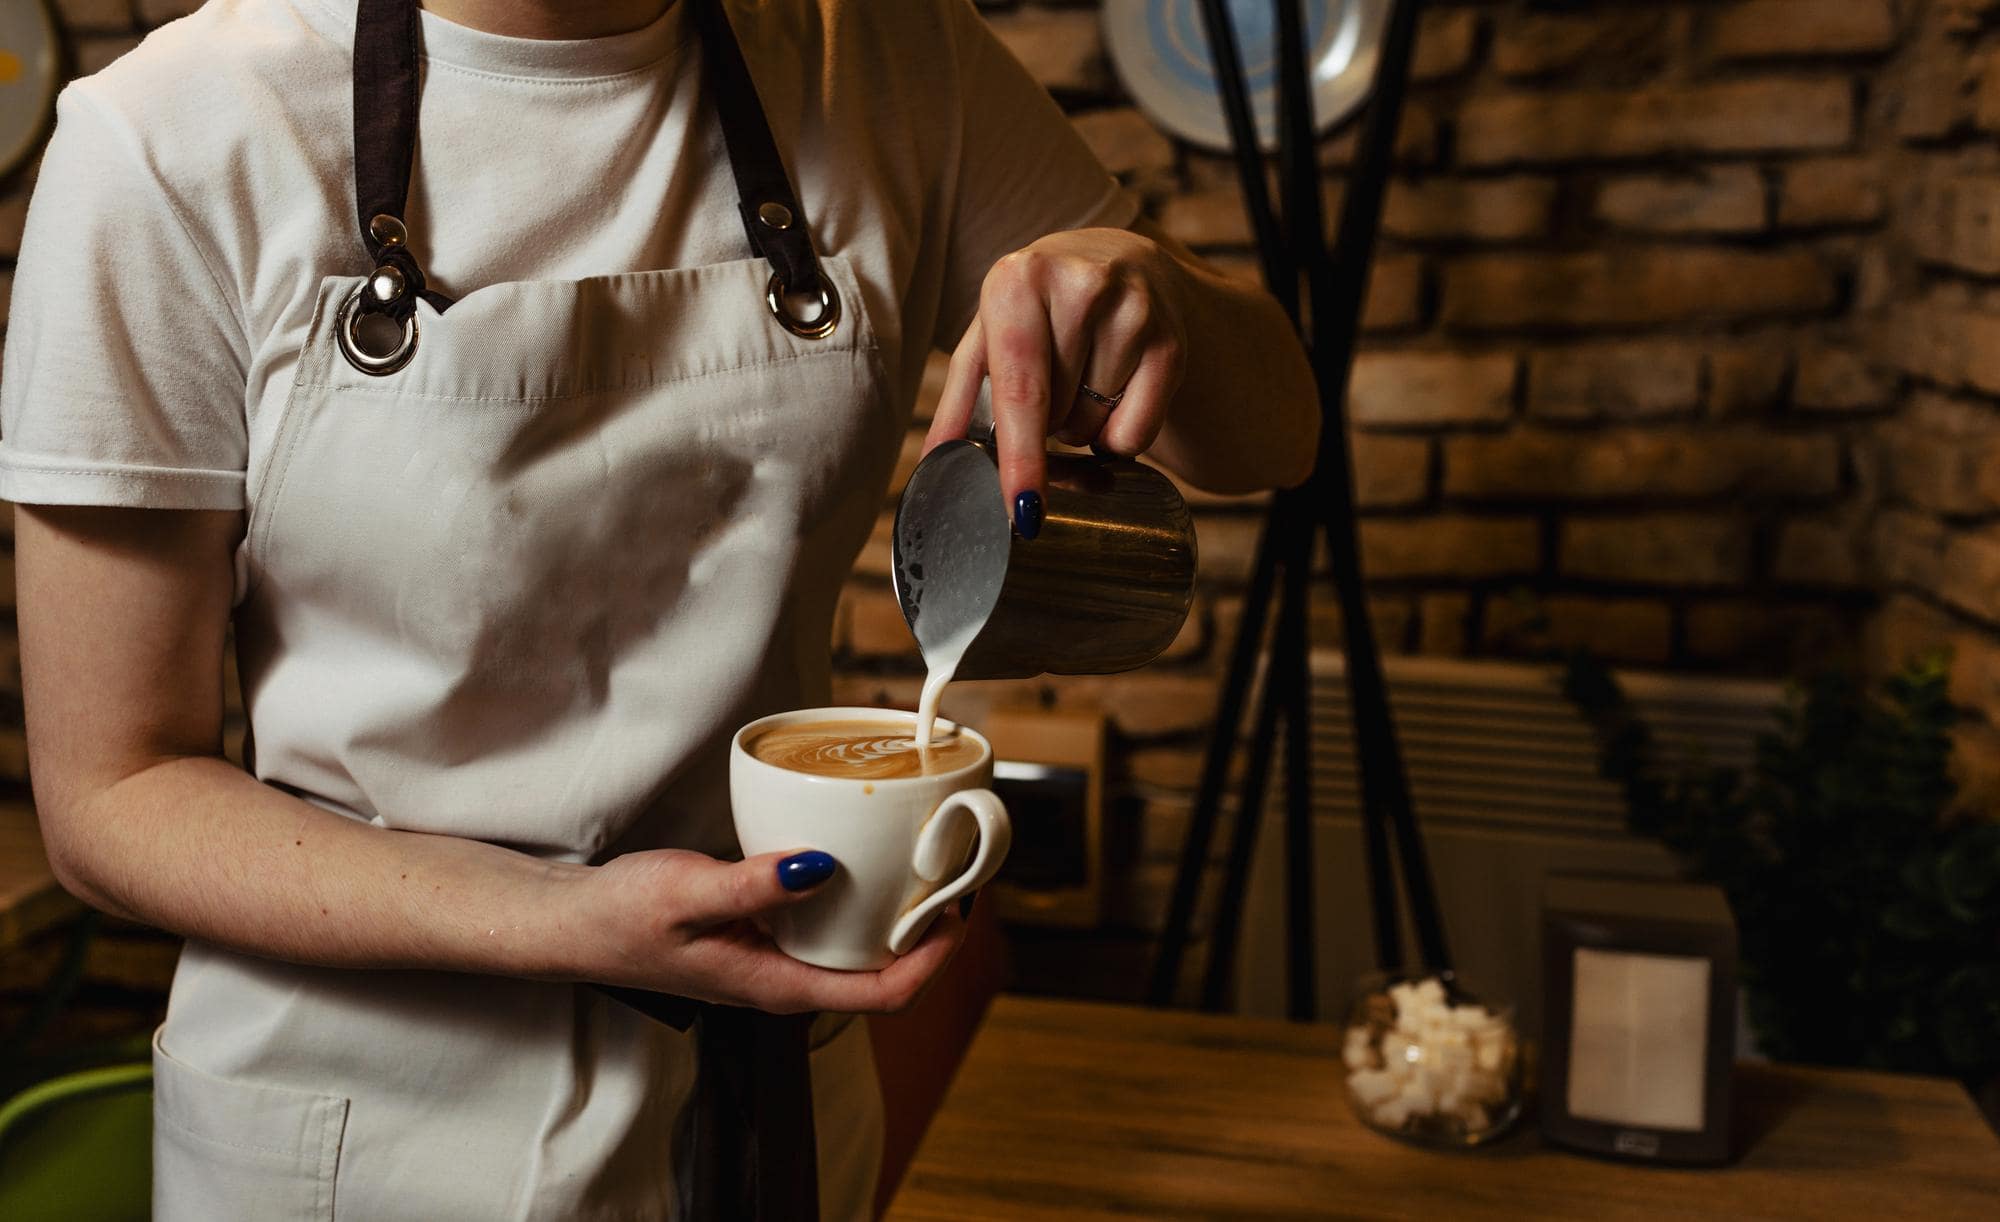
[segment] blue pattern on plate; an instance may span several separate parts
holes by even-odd
[[[1198,0],[1154,0],[1148,6],[1148,30],[1157,59],[1182,85],[1214,97],[1219,95]],[[1254,108],[1266,113],[1273,104],[1277,85],[1276,62],[1277,35],[1273,0],[1227,0]],[[1349,0],[1311,0],[1307,5],[1307,48],[1319,49],[1335,7],[1344,7]]]

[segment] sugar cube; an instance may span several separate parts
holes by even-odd
[[[1374,1122],[1383,1127],[1393,1129],[1401,1128],[1410,1115],[1409,1106],[1399,1097],[1386,1100],[1373,1106],[1370,1114]]]
[[[1399,1084],[1389,1073],[1378,1070],[1362,1070],[1349,1074],[1348,1087],[1355,1097],[1365,1104],[1374,1104],[1396,1095],[1399,1091]]]

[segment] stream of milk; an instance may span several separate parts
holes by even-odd
[[[939,703],[945,687],[954,676],[958,666],[982,625],[974,623],[957,629],[941,640],[927,641],[921,616],[915,629],[921,653],[927,663],[927,674],[920,698],[917,714],[915,745],[921,751],[930,745]]]
[[[911,629],[928,670],[917,710],[914,745],[921,750],[931,745],[941,696],[994,609],[1004,575],[1011,534],[1005,525],[959,513],[944,513],[930,521],[912,524],[898,539],[899,590],[905,602]]]

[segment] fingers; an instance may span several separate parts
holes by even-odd
[[[1075,446],[1090,444],[1119,454],[1137,455],[1157,439],[1182,380],[1185,333],[1173,303],[1174,264],[1171,257],[1139,234],[1094,230],[1052,235],[995,263],[982,288],[979,312],[952,356],[947,382],[925,441],[925,451],[967,433],[983,381],[991,386],[995,446],[1004,507],[1022,539],[1035,539],[1042,525],[1046,492],[1045,441],[1051,434]],[[1083,383],[1118,403],[1114,407],[1078,393]]]
[[[1112,298],[1105,288],[1110,274],[1100,266],[1074,263],[1050,265],[1045,262],[1037,271],[1039,281],[1035,287],[1047,313],[1053,345],[1048,413],[1040,428],[1044,438],[1061,433],[1080,404],[1090,402],[1078,394],[1104,317],[1108,313]]]
[[[1123,387],[1124,395],[1117,408],[1111,412],[1095,439],[1101,450],[1128,457],[1136,457],[1152,445],[1164,424],[1168,406],[1180,386],[1184,369],[1179,343],[1162,336],[1154,340],[1146,349]]]
[[[1015,265],[989,276],[980,307],[987,337],[987,356],[1003,501],[1022,537],[1033,538],[1041,524],[1044,470],[1044,444],[1048,429],[1055,350],[1048,307],[1020,262],[1028,257],[1019,251],[1001,262]]]
[[[681,923],[691,927],[726,925],[805,900],[838,869],[831,856],[816,851],[804,850],[790,853],[768,853],[730,864],[690,855],[679,881]]]
[[[1073,407],[1062,429],[1057,432],[1056,438],[1065,444],[1075,446],[1088,446],[1099,434],[1110,413],[1109,407],[1084,394],[1079,390]],[[1096,384],[1086,377],[1084,384],[1095,388]]]
[[[1118,398],[1127,387],[1145,352],[1152,313],[1150,299],[1142,292],[1126,292],[1098,329],[1080,386],[1075,395],[1075,406],[1057,437],[1069,445],[1086,446],[1094,442],[1114,409],[1083,392],[1085,386],[1108,398]]]
[[[916,946],[907,954],[879,973],[880,982],[888,991],[887,996],[896,1003],[885,1006],[884,1012],[894,1012],[915,1004],[942,973],[964,942],[968,927],[967,921],[954,905],[940,915]]]
[[[985,332],[981,319],[976,316],[954,351],[948,365],[947,378],[926,437],[923,451],[926,455],[940,443],[965,437],[970,427],[979,391],[987,376],[987,361]]]
[[[780,1014],[824,1010],[851,1013],[880,1013],[898,1011],[913,1003],[949,961],[965,937],[966,922],[954,911],[942,913],[913,951],[879,971],[845,972],[811,966],[785,955],[764,935],[745,924],[721,929],[688,950],[708,988],[692,983],[684,986],[710,999]]]
[[[949,962],[965,938],[966,922],[954,911],[941,913],[915,948],[885,968],[875,972],[832,974],[839,979],[826,982],[826,999],[813,1008],[860,1013],[883,1013],[903,1010],[915,1002]]]

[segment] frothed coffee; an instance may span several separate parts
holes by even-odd
[[[746,856],[813,849],[829,854],[838,864],[834,879],[801,900],[765,914],[771,938],[787,955],[818,967],[849,971],[878,970],[915,947],[939,915],[996,876],[1012,840],[1005,807],[990,789],[992,747],[976,730],[941,721],[931,748],[919,750],[913,740],[916,719],[908,713],[850,705],[775,714],[743,726],[731,741],[730,807],[739,845]]]
[[[746,740],[744,746],[755,759],[789,770],[845,779],[885,780],[947,773],[977,762],[983,755],[979,743],[955,732],[935,735],[928,746],[918,748],[907,721],[840,719],[777,725]]]

